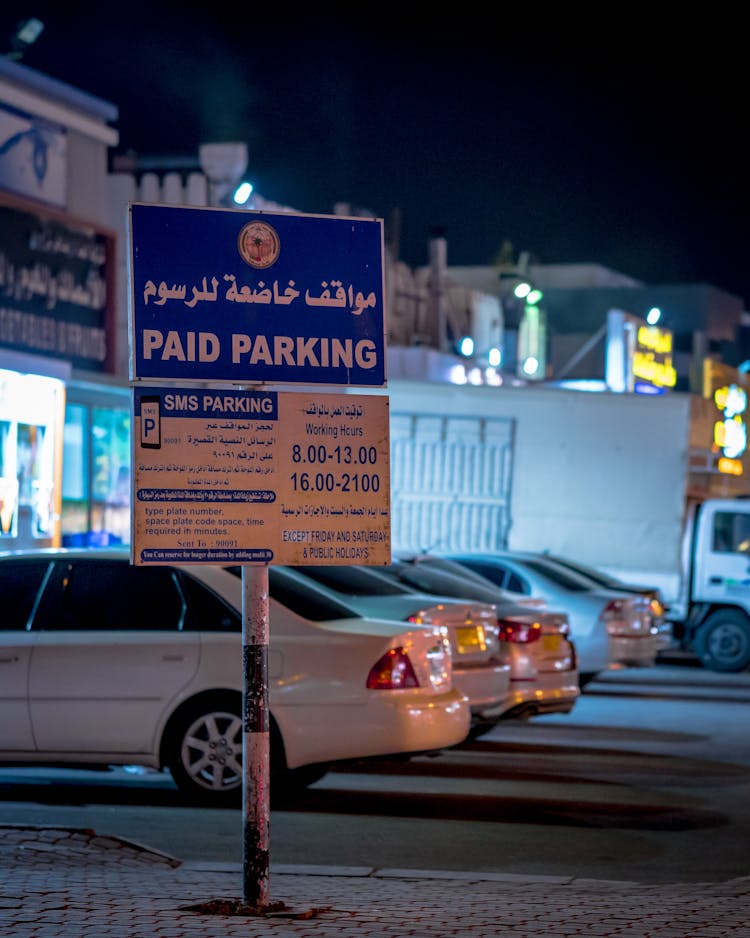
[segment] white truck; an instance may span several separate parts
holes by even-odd
[[[546,551],[598,569],[627,582],[658,587],[668,606],[675,636],[685,649],[695,651],[708,669],[744,670],[750,663],[750,458],[740,476],[714,472],[712,444],[718,412],[712,401],[681,393],[657,395],[589,393],[528,387],[459,386],[412,380],[389,379],[392,515],[392,544],[395,551],[490,552],[498,549]]]
[[[685,527],[682,557],[682,584],[677,599],[672,603],[666,617],[672,622],[673,635],[682,648],[694,652],[706,668],[718,671],[742,671],[750,667],[750,499],[736,498],[712,498],[699,503],[690,509]]]

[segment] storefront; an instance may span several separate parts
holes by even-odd
[[[116,542],[126,537],[129,475],[129,416],[125,389],[106,390],[113,364],[113,264],[114,236],[103,229],[0,192],[0,544],[4,548],[59,546],[68,543]],[[73,377],[85,373],[97,384],[88,386]]]
[[[62,454],[66,380],[69,376],[70,368],[62,364],[0,352],[0,547],[57,546],[60,541]]]
[[[129,392],[126,387],[73,380],[68,384],[65,410],[61,510],[61,542],[63,546],[106,546],[129,543],[130,535],[130,415]]]

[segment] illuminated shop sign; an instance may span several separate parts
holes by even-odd
[[[675,386],[677,377],[673,362],[673,332],[647,323],[643,319],[621,310],[613,309],[608,312],[607,327],[605,376],[608,389],[617,392],[630,392],[652,394],[660,394]]]
[[[735,384],[718,388],[714,393],[714,402],[722,417],[714,422],[714,443],[726,459],[731,461],[739,459],[745,452],[747,448],[747,425],[744,418],[747,408],[747,396],[746,391]],[[719,466],[720,471],[727,471],[733,474],[741,474],[735,471],[735,467],[725,464],[724,470]]]
[[[671,331],[652,326],[644,325],[637,328],[635,348],[633,352],[632,369],[634,377],[660,388],[673,388],[676,383],[676,371],[673,365],[673,335]]]
[[[716,409],[713,425],[712,449],[717,455],[716,469],[721,473],[738,476],[743,474],[744,469],[742,460],[746,453],[748,440],[747,424],[748,392],[741,375],[736,370],[717,362],[706,360],[704,366],[703,396],[712,401]]]

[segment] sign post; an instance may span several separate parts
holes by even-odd
[[[321,392],[274,392],[265,387],[274,383],[382,388],[386,383],[382,224],[381,220],[132,204],[130,208],[130,365],[134,480],[131,561],[136,564],[235,563],[242,564],[243,774],[243,914],[279,909],[269,902],[270,725],[268,677],[268,563],[391,563],[388,397]],[[148,380],[194,384],[145,387],[139,382]]]

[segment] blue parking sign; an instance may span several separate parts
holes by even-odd
[[[133,203],[129,215],[130,259],[130,380],[150,379],[244,383],[296,383],[382,387],[386,385],[383,240],[381,219],[182,207]]]

